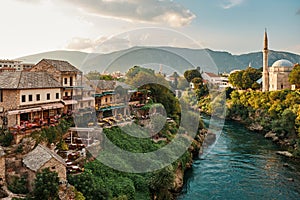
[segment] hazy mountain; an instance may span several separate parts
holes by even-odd
[[[227,52],[215,51],[208,49],[193,49],[169,47],[134,47],[129,49],[117,51],[112,53],[104,54],[92,54],[76,51],[52,51],[23,57],[17,59],[31,63],[36,63],[44,58],[67,60],[72,64],[78,67],[85,72],[96,70],[101,72],[106,71],[110,72],[115,71],[119,71],[124,72],[133,66],[137,65],[141,66],[150,67],[158,71],[161,69],[167,73],[171,73],[175,71],[182,73],[187,69],[199,66],[203,71],[220,72],[229,72],[234,69],[245,69],[251,62],[251,66],[257,68],[262,67],[262,52],[256,52],[239,55],[233,55]],[[272,65],[277,59],[287,59],[294,63],[300,63],[300,56],[292,53],[275,51],[270,51],[269,56],[269,65]]]

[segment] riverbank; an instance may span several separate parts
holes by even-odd
[[[213,147],[207,155],[195,160],[192,169],[188,170],[185,176],[185,182],[182,194],[176,199],[181,200],[216,199],[276,199],[280,200],[291,199],[298,199],[300,194],[300,190],[299,186],[300,182],[300,166],[297,160],[286,158],[275,153],[281,149],[269,140],[264,139],[263,134],[255,134],[247,129],[241,123],[231,120],[226,120],[222,133],[218,139],[218,141]],[[204,119],[205,123],[210,123],[210,116],[202,115]]]
[[[257,91],[234,91],[226,97],[226,119],[234,120],[244,125],[249,130],[263,134],[266,139],[270,139],[284,150],[289,152],[296,158],[300,157],[300,137],[300,95],[299,91],[282,90],[282,91],[263,92]],[[211,114],[212,106],[209,97],[205,97],[199,101],[199,107],[201,111],[209,115]]]

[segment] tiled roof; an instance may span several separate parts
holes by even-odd
[[[115,89],[115,85],[116,85],[115,81],[105,80],[91,80],[90,82],[95,86],[100,89],[103,90],[113,90]]]
[[[64,160],[58,155],[54,152],[52,151],[48,148],[39,144],[34,150],[30,152],[23,158],[23,162],[25,165],[27,167],[32,170],[36,172],[37,171],[46,163],[53,158],[57,160],[63,164],[66,165]]]
[[[134,87],[123,82],[117,81],[116,82],[115,88],[116,87],[120,86],[124,89],[128,89],[129,90],[134,88]]]
[[[61,87],[61,84],[50,76],[48,73],[44,72],[30,72],[27,71],[23,72],[4,72],[0,73],[0,88],[9,89],[26,89],[45,88],[54,88]]]
[[[213,77],[219,77],[219,76],[213,73],[209,72],[205,72],[208,76]]]
[[[58,70],[64,72],[82,72],[68,62],[66,61],[59,60],[47,59],[43,59],[42,62],[43,60],[45,61],[49,64],[53,66]]]

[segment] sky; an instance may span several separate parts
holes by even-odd
[[[273,50],[285,51],[300,54],[300,0],[294,0],[1,0],[0,4],[1,8],[0,17],[1,30],[0,45],[0,59],[11,59],[42,52],[57,50],[71,50],[89,52],[106,53],[135,46],[172,46],[188,48],[207,48],[220,51],[227,51],[233,54],[238,54],[261,51],[263,43],[263,32],[267,28],[269,40],[269,48]]]

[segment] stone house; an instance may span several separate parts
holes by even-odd
[[[59,179],[61,183],[65,183],[67,179],[66,174],[66,164],[64,160],[57,154],[53,151],[46,147],[40,144],[37,147],[22,158],[23,165],[29,169],[28,178],[29,185],[32,185],[35,179],[36,175],[36,173],[40,172],[44,169],[47,168],[51,171],[57,172]]]
[[[2,117],[7,119],[5,124],[1,119],[0,124],[8,127],[19,126],[23,126],[25,121],[32,123],[40,123],[40,119],[45,120],[51,116],[61,112],[61,109],[65,106],[60,102],[61,98],[60,94],[61,88],[60,82],[58,82],[45,72],[4,72],[0,73],[0,105],[2,113]]]
[[[78,100],[82,100],[82,72],[68,62],[67,61],[47,59],[42,59],[42,60],[35,65],[35,66],[30,69],[30,71],[35,72],[46,72],[50,75],[57,81],[61,84],[62,88],[61,93],[62,99],[65,106],[65,112],[69,111],[74,110],[74,109],[78,103]]]

